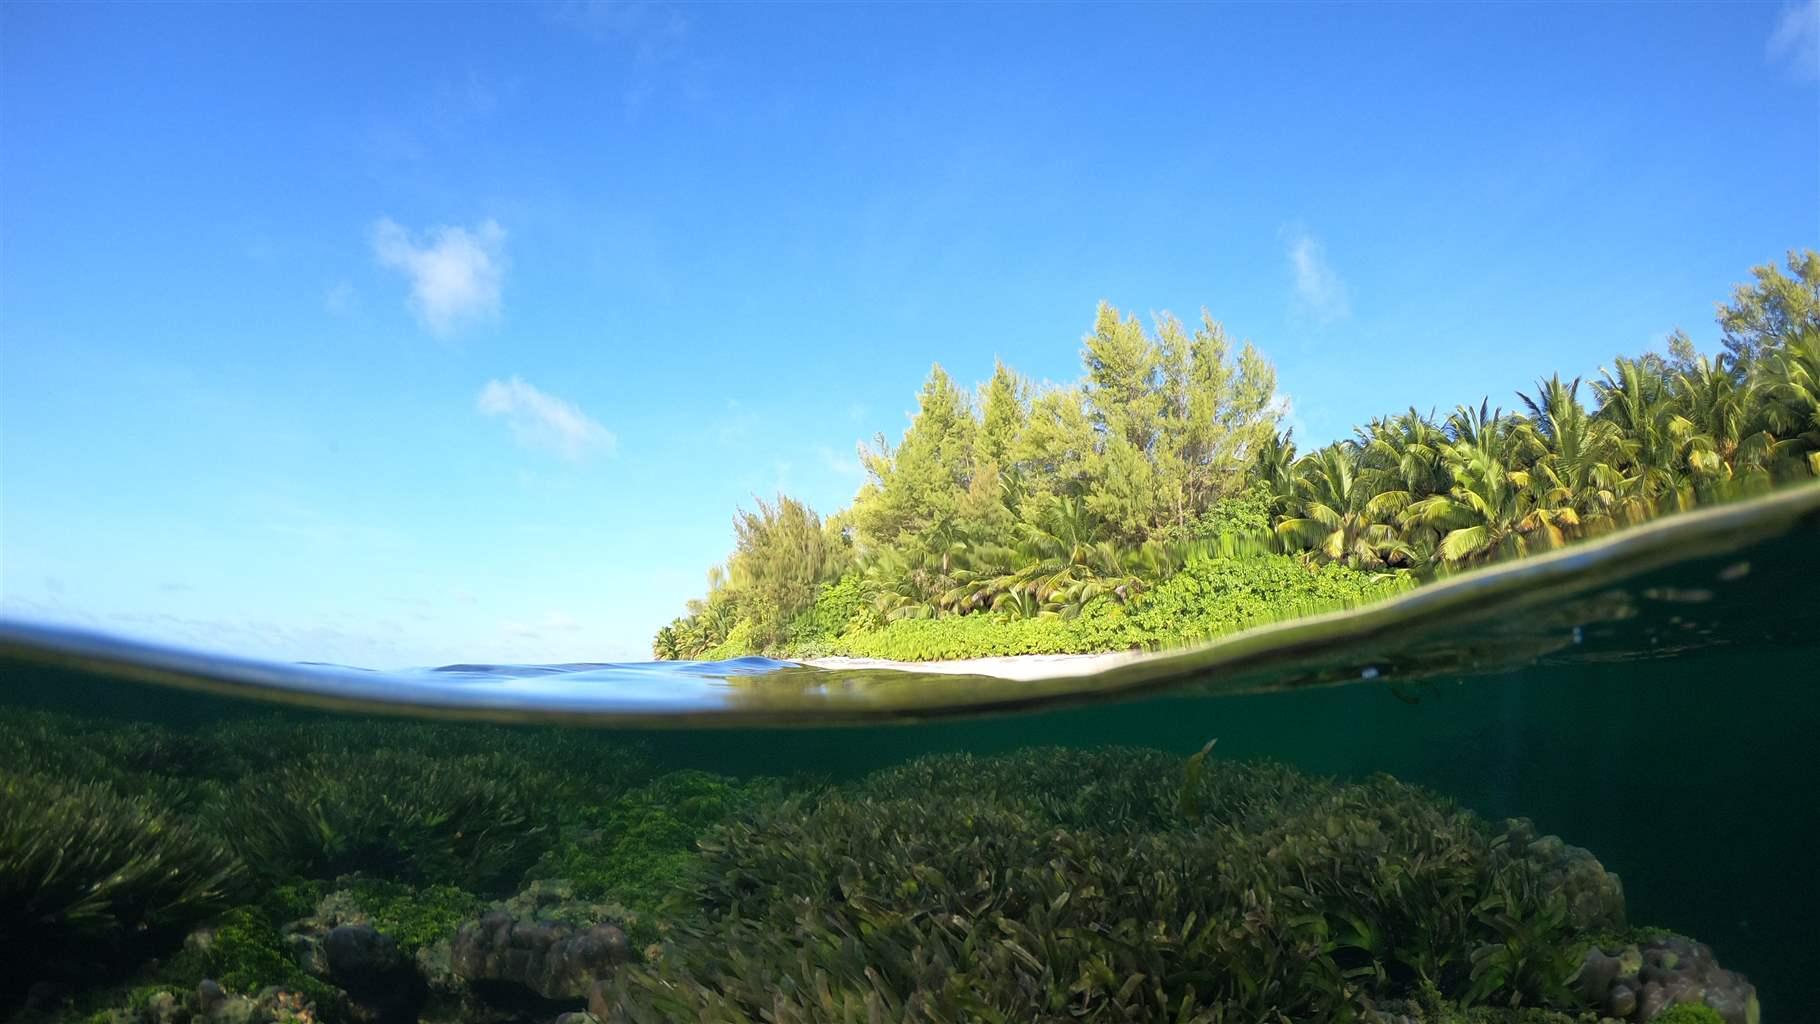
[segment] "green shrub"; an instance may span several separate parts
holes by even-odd
[[[917,661],[1031,654],[1066,654],[1162,648],[1211,639],[1257,625],[1369,603],[1414,587],[1409,575],[1372,575],[1337,564],[1315,567],[1287,555],[1254,555],[1243,557],[1195,557],[1181,571],[1122,605],[1106,597],[1089,603],[1074,617],[1009,618],[989,613],[901,619],[878,629],[851,632],[814,643],[811,653]]]
[[[699,656],[699,660],[712,661],[725,660],[754,655],[760,653],[754,625],[749,620],[741,619],[728,633],[725,639],[719,644],[702,652]]]
[[[849,572],[835,582],[822,584],[818,590],[813,605],[794,620],[789,633],[790,645],[793,650],[811,646],[827,646],[849,629],[865,602],[864,579],[858,572]]]
[[[1184,569],[1140,597],[1131,612],[1133,638],[1151,648],[1209,639],[1266,623],[1365,604],[1413,588],[1414,580],[1406,574],[1393,576],[1372,575],[1334,563],[1315,568],[1285,554],[1243,558],[1209,558],[1192,560]]]

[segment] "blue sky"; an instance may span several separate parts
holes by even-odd
[[[783,488],[828,513],[857,489],[856,441],[901,430],[932,360],[969,384],[989,377],[995,355],[1037,378],[1072,381],[1095,302],[1192,316],[1203,306],[1274,359],[1300,440],[1327,441],[1372,414],[1511,394],[1548,370],[1591,375],[1614,355],[1654,348],[1677,325],[1713,346],[1712,305],[1755,265],[1820,240],[1820,0],[1795,4],[969,7],[561,5],[4,5],[0,20],[0,613],[266,656],[375,665],[636,658],[731,545],[733,508]]]

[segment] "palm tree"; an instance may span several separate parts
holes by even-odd
[[[1376,419],[1365,428],[1355,431],[1360,481],[1372,495],[1372,506],[1387,519],[1399,516],[1411,503],[1433,494],[1443,492],[1452,484],[1443,454],[1448,438],[1434,420],[1411,407],[1404,414]],[[1440,537],[1434,531],[1404,523],[1401,536],[1414,552],[1414,562],[1427,561]]]
[[[1531,471],[1510,469],[1501,458],[1496,439],[1504,431],[1496,426],[1497,416],[1489,420],[1482,414],[1473,418],[1472,429],[1447,448],[1454,483],[1447,494],[1432,495],[1409,506],[1404,515],[1443,532],[1437,553],[1447,565],[1471,564],[1498,558],[1519,556],[1560,546],[1580,521],[1573,507],[1556,502],[1549,491],[1534,489]]]
[[[1270,504],[1270,513],[1273,517],[1287,510],[1294,498],[1296,477],[1296,448],[1292,429],[1277,433],[1273,433],[1262,442],[1248,472],[1253,483],[1263,488]]]
[[[1669,425],[1670,408],[1663,374],[1639,360],[1619,358],[1612,369],[1601,369],[1601,380],[1592,383],[1598,406],[1597,417],[1617,429],[1626,467],[1617,508],[1623,520],[1634,523],[1650,517],[1663,507],[1682,508],[1692,505],[1695,496],[1678,457],[1680,447]]]
[[[1530,467],[1530,487],[1537,492],[1537,502],[1544,507],[1573,509],[1579,521],[1577,533],[1583,535],[1602,532],[1615,526],[1614,513],[1625,478],[1615,464],[1622,454],[1619,432],[1611,423],[1595,419],[1579,401],[1580,377],[1564,383],[1558,374],[1538,383],[1536,397],[1518,392],[1530,415],[1515,428],[1526,446],[1538,452]]]
[[[677,626],[681,619],[660,628],[653,640],[653,656],[660,660],[678,660],[684,657],[684,649],[682,637],[678,633]]]
[[[1298,510],[1300,515],[1283,519],[1276,528],[1280,537],[1300,543],[1328,561],[1342,561],[1353,568],[1379,568],[1391,563],[1410,564],[1415,553],[1390,524],[1379,519],[1396,501],[1383,501],[1362,484],[1347,447],[1336,443],[1306,457],[1299,463]]]
[[[1776,438],[1773,447],[1775,455],[1798,473],[1820,477],[1820,330],[1807,329],[1802,331],[1763,361],[1763,374],[1757,390],[1761,398],[1764,422],[1769,433]]]

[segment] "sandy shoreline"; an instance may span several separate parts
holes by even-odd
[[[1015,680],[1028,680],[1093,674],[1143,658],[1144,654],[1128,651],[1088,654],[1024,655],[913,662],[871,658],[829,657],[803,660],[801,664],[830,669],[886,669],[929,673],[982,675]]]

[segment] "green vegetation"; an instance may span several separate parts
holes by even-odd
[[[266,716],[178,729],[23,713],[0,722],[0,747],[25,759],[0,777],[0,894],[8,959],[0,1010],[11,1011],[40,980],[65,983],[65,1018],[138,1023],[200,1014],[198,983],[209,978],[239,1014],[331,1023],[384,1018],[337,984],[324,952],[331,927],[368,924],[404,954],[399,963],[458,1020],[501,1020],[527,997],[501,982],[471,985],[450,974],[448,943],[463,925],[498,911],[625,931],[633,963],[615,969],[606,999],[614,1020],[1181,1020],[1367,1020],[1373,1007],[1430,1021],[1559,1024],[1584,1009],[1569,984],[1593,942],[1632,942],[1617,881],[1587,855],[1517,819],[1494,827],[1430,794],[1381,775],[1358,784],[1307,776],[1279,763],[1225,761],[1211,742],[1188,758],[1143,749],[1033,749],[1006,756],[929,755],[842,785],[651,771],[643,755],[583,734]],[[1165,587],[1220,568],[1184,568]],[[1358,571],[1331,564],[1310,578]],[[247,777],[222,782],[223,765]]]
[[[584,733],[273,715],[224,719],[194,730],[13,710],[0,724],[0,930],[0,1010],[10,1009],[32,984],[45,981],[88,986],[129,978],[133,992],[192,992],[204,976],[248,997],[273,984],[315,999],[339,998],[334,988],[302,971],[284,931],[330,896],[392,937],[407,952],[445,938],[495,896],[515,893],[538,860],[585,830],[590,804],[610,805],[655,774],[645,752]],[[637,893],[662,887],[621,864],[617,878]],[[696,806],[665,789],[650,798],[655,803],[674,795],[684,808]],[[693,834],[670,841],[685,851]]]
[[[1564,987],[1575,969],[1575,927],[1544,865],[1505,844],[1503,835],[1440,799],[1382,776],[1357,786],[1303,776],[1279,765],[1183,759],[1149,751],[1044,749],[998,758],[934,756],[877,775],[853,789],[764,805],[701,842],[698,922],[679,924],[659,959],[616,976],[616,1019],[929,1020],[1360,1020],[1371,1005],[1432,989],[1452,1003],[1577,1009]]]
[[[1667,1008],[1652,1018],[1651,1024],[1724,1024],[1724,1020],[1718,1012],[1705,1004],[1695,1003],[1679,1003]]]
[[[471,893],[451,885],[433,884],[417,888],[402,883],[360,877],[347,888],[353,903],[368,917],[375,928],[389,936],[407,953],[448,938],[462,922],[477,917],[487,902]]]
[[[936,366],[920,392],[918,413],[895,449],[881,436],[861,453],[870,477],[850,507],[825,520],[790,497],[738,515],[736,552],[710,575],[708,593],[655,636],[657,658],[843,654],[908,659],[1151,648],[1219,635],[1264,621],[1372,601],[1447,571],[1543,551],[1672,512],[1820,475],[1820,252],[1789,253],[1787,271],[1765,264],[1718,309],[1724,352],[1709,358],[1676,331],[1666,354],[1617,359],[1592,382],[1551,376],[1518,396],[1522,411],[1508,412],[1484,400],[1440,418],[1414,410],[1370,421],[1347,439],[1301,455],[1280,422],[1274,369],[1250,344],[1238,345],[1206,314],[1194,331],[1166,314],[1151,329],[1103,304],[1081,350],[1085,377],[1075,386],[1034,385],[1001,363],[975,398]]]
[[[226,991],[251,995],[272,984],[306,995],[326,1010],[339,1000],[337,990],[302,970],[285,946],[280,924],[260,908],[237,907],[219,917],[192,943],[171,959],[159,965],[135,988],[141,992],[160,989],[192,990],[201,978],[215,979]]]
[[[544,857],[530,873],[532,877],[569,880],[580,899],[612,902],[624,908],[641,923],[652,920],[667,902],[687,892],[694,866],[696,840],[716,824],[780,791],[775,784],[764,781],[741,783],[700,772],[685,771],[668,774],[617,799],[581,809],[576,816],[576,826],[567,830],[562,844]],[[637,937],[650,938],[642,928]]]
[[[497,755],[441,756],[379,750],[362,757],[287,767],[248,779],[229,792],[221,817],[245,859],[269,875],[332,878],[352,871],[416,884],[445,879],[476,892],[496,892],[513,884],[549,845],[555,827],[549,789],[515,759]]]
[[[107,971],[182,937],[187,929],[224,908],[244,881],[244,870],[226,846],[189,819],[138,797],[124,797],[99,783],[66,783],[9,768],[0,771],[0,920],[9,923],[0,929],[0,995],[38,980]]]

